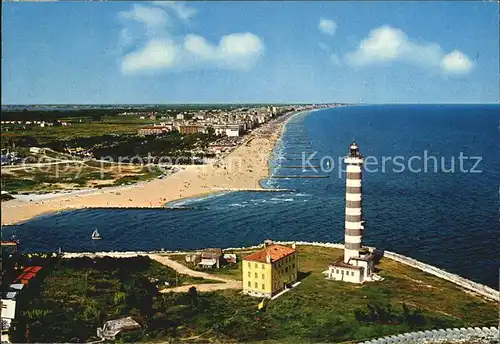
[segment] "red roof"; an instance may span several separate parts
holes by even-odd
[[[262,250],[251,254],[243,258],[244,260],[249,261],[253,261],[257,262],[266,263],[266,257],[268,254],[271,258],[271,262],[277,261],[296,252],[296,250],[290,247],[280,245],[276,244],[273,244],[268,246]]]
[[[16,280],[13,282],[17,282],[21,281],[22,284],[27,284],[29,280],[35,277],[36,276],[36,272],[38,271],[42,268],[37,266],[37,267],[32,267],[26,268],[22,274],[18,276]]]
[[[32,266],[31,272],[35,272],[34,273],[38,272],[43,268],[40,266]]]
[[[31,272],[35,273],[41,270],[43,268],[40,266],[31,266],[29,267],[28,267],[23,271],[24,273]]]

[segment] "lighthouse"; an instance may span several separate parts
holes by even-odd
[[[373,273],[374,261],[374,256],[370,250],[363,246],[363,237],[364,223],[362,215],[362,168],[364,160],[356,143],[352,141],[347,155],[344,159],[346,166],[346,195],[345,218],[345,231],[344,254],[343,260],[341,257],[329,265],[329,269],[325,272],[327,279],[355,283],[362,283],[370,281],[380,281],[382,278]]]
[[[363,222],[362,217],[362,168],[364,160],[359,151],[358,145],[354,142],[350,145],[348,154],[344,159],[346,166],[346,196],[345,219],[345,237],[344,262],[348,263],[351,258],[356,258],[360,256],[360,251],[362,247]]]

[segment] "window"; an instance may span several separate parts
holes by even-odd
[[[263,264],[261,264],[263,270],[265,267],[265,265]]]
[[[256,281],[255,283],[255,287],[257,290],[258,286],[258,283]]]
[[[255,273],[255,279],[259,278],[258,277],[258,273]]]
[[[251,283],[252,282],[248,281],[248,287],[251,287]]]
[[[292,264],[292,269],[295,269],[295,263]]]
[[[339,270],[337,268],[336,273],[337,274],[339,274]]]
[[[354,276],[354,271],[350,274],[353,276]]]
[[[248,271],[248,277],[251,277],[251,273],[252,272]]]
[[[248,267],[251,268],[251,264],[252,263],[248,262]]]
[[[265,275],[263,273],[262,275],[262,279],[265,279]]]
[[[285,267],[285,272],[288,272],[288,267],[289,266]]]
[[[265,284],[262,284],[262,288],[264,291],[265,287]]]
[[[258,268],[258,264],[256,262],[255,264],[255,268]]]

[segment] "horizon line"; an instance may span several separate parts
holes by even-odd
[[[482,103],[464,103],[434,102],[430,103],[420,102],[400,103],[396,102],[392,103],[379,103],[357,102],[347,102],[336,101],[332,102],[223,102],[199,103],[195,102],[179,103],[45,103],[7,104],[1,104],[2,107],[7,106],[25,106],[23,107],[32,106],[97,106],[102,105],[113,106],[137,106],[142,105],[149,106],[153,105],[154,106],[199,105],[331,105],[335,104],[358,105],[500,105],[500,102]]]

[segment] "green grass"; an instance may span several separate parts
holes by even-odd
[[[62,259],[52,265],[44,264],[43,272],[46,277],[41,282],[41,276],[36,283],[30,283],[30,288],[19,304],[19,315],[16,327],[12,333],[18,342],[24,342],[26,324],[30,327],[30,341],[47,342],[64,342],[77,340],[84,341],[95,338],[95,328],[107,320],[132,315],[140,321],[145,321],[154,314],[155,298],[161,299],[156,286],[160,289],[164,288],[164,282],[169,282],[171,286],[180,285],[218,282],[180,274],[176,275],[175,271],[146,257],[121,259],[105,258],[96,259],[86,258]]]
[[[9,137],[16,138],[26,136],[31,136],[36,138],[41,145],[53,141],[74,139],[77,138],[99,136],[111,134],[136,134],[138,129],[142,126],[144,126],[144,123],[137,123],[125,124],[121,123],[117,124],[113,123],[108,123],[92,122],[90,123],[75,123],[70,126],[46,127],[42,128],[38,127],[34,127],[30,130],[18,130],[10,131],[7,133],[2,133],[2,139]]]
[[[121,264],[109,258],[106,269],[88,267],[89,260],[80,268],[78,260],[57,267],[51,277],[42,284],[43,292],[39,298],[35,297],[27,309],[41,309],[51,314],[29,320],[51,328],[44,332],[40,330],[32,340],[44,340],[72,341],[77,338],[83,341],[91,339],[97,325],[113,317],[132,315],[147,328],[140,334],[127,337],[131,340],[201,342],[309,343],[336,342],[360,340],[424,329],[476,326],[496,326],[498,313],[497,304],[466,292],[451,283],[388,259],[382,259],[377,272],[386,280],[362,285],[326,280],[321,272],[327,268],[329,263],[342,255],[342,250],[308,246],[298,246],[298,256],[300,285],[277,299],[268,303],[264,312],[256,310],[260,299],[246,296],[235,290],[204,293],[171,293],[159,295],[144,280],[151,276],[171,281],[174,275],[167,268],[150,263]],[[238,277],[239,269],[227,273],[227,277]],[[55,279],[54,275],[75,278],[67,281]],[[182,262],[184,255],[171,255],[174,260]],[[123,304],[119,291],[128,294]],[[210,271],[215,274],[225,274],[224,269]],[[374,310],[370,315],[369,306]]]
[[[117,164],[104,164],[101,171],[100,163],[94,162],[88,162],[84,164],[64,163],[56,165],[48,165],[40,167],[13,170],[8,173],[2,173],[2,182],[4,190],[12,192],[43,192],[56,191],[67,188],[75,189],[87,187],[95,181],[109,180],[109,183],[100,185],[101,187],[121,185],[154,179],[163,174],[161,170],[157,168],[144,168],[141,170],[133,166],[125,165],[116,169]],[[119,171],[129,173],[128,175],[119,177]],[[57,186],[61,184],[66,187]]]
[[[244,319],[239,319],[240,325],[232,323],[236,332],[250,326],[255,332],[251,338],[259,343],[301,343],[336,342],[366,339],[424,329],[470,326],[495,326],[497,319],[497,308],[495,303],[467,293],[451,283],[415,269],[384,258],[378,266],[379,274],[384,277],[385,281],[357,285],[344,282],[327,281],[322,273],[329,263],[342,256],[342,250],[308,246],[300,246],[298,255],[301,284],[295,289],[268,304],[266,312],[260,315],[262,326],[259,333],[257,323],[243,325],[255,314],[251,306],[245,311],[251,313]],[[372,321],[357,321],[356,312],[368,313],[368,305],[378,309],[381,313],[385,312],[391,315],[376,318]],[[405,318],[404,305],[409,309],[410,317]],[[183,256],[172,256],[175,260],[182,262]],[[238,340],[251,340],[245,337]],[[213,270],[218,273],[224,270]]]
[[[158,177],[163,174],[163,172],[159,170],[155,170],[150,172],[142,174],[128,175],[122,177],[118,179],[113,182],[114,185],[122,185],[130,183],[135,183],[137,182],[150,180],[155,178]]]

